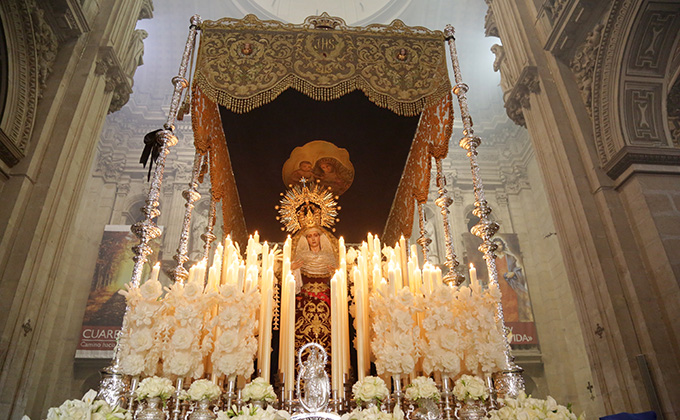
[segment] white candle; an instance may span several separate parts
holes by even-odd
[[[381,251],[381,247],[379,237],[376,235],[374,238],[374,253],[376,253],[379,255]]]
[[[390,294],[395,295],[397,290],[396,285],[396,275],[392,262],[388,267],[388,272],[389,288]]]
[[[259,239],[260,239],[258,231],[255,231],[253,238],[254,243],[259,244]]]
[[[273,288],[269,288],[266,292],[266,305],[263,320],[264,328],[263,326],[262,353],[262,359],[258,360],[261,366],[261,375],[268,381],[270,380],[271,358],[271,343],[272,329],[273,307]]]
[[[160,267],[160,262],[156,262],[152,268],[152,271],[149,280],[153,281],[157,281],[159,277]]]
[[[373,253],[374,241],[373,235],[369,232],[367,236],[368,247],[368,251],[369,253]]]
[[[291,256],[291,251],[292,241],[290,235],[288,235],[283,247],[283,260],[285,261],[286,259],[290,260]]]
[[[358,378],[359,380],[363,380],[365,373],[364,368],[365,364],[364,359],[365,355],[364,352],[365,342],[364,317],[363,292],[363,279],[358,268],[354,267],[352,274],[355,287],[356,309],[356,323],[357,345],[356,352],[357,350]]]
[[[341,236],[339,239],[339,246],[338,244],[339,250],[339,260],[341,264],[346,261],[346,250],[344,238]]]
[[[471,262],[469,265],[470,284],[473,285],[477,285],[478,283],[477,275],[477,271],[473,264]]]
[[[287,296],[289,300],[288,305],[288,318],[287,320],[288,326],[287,330],[288,338],[286,343],[288,347],[286,353],[287,361],[286,359],[287,372],[285,379],[285,390],[289,392],[294,390],[294,377],[295,369],[294,367],[295,355],[295,292],[296,284],[294,276],[290,274],[287,281],[288,289]]]
[[[211,266],[209,270],[208,279],[208,284],[206,289],[209,291],[217,291],[218,279],[217,273],[217,269],[215,266]]]
[[[332,390],[339,390],[339,381],[341,369],[341,361],[340,363],[338,325],[339,321],[338,304],[338,284],[337,273],[331,278],[331,292],[330,290],[331,298],[331,374]]]
[[[238,267],[237,283],[236,281],[237,287],[238,291],[243,291],[245,276],[245,266],[243,262],[242,261]]]

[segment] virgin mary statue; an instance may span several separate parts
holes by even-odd
[[[280,220],[293,235],[291,239],[292,258],[290,268],[296,280],[295,313],[295,351],[308,343],[319,343],[331,357],[331,310],[330,281],[338,266],[338,240],[328,229],[336,222],[337,210],[336,198],[330,189],[324,188],[317,182],[308,186],[304,179],[301,185],[292,186],[286,192],[279,208]]]
[[[323,346],[328,354],[331,355],[331,318],[330,279],[338,266],[337,257],[337,238],[325,229],[319,226],[313,225],[299,232],[293,239],[293,246],[294,252],[291,268],[295,277],[298,291],[296,299],[295,345],[296,349],[310,342],[315,342]]]

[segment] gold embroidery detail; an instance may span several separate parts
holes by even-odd
[[[252,14],[240,20],[229,18],[204,22],[201,26],[202,33],[195,82],[210,99],[237,113],[244,113],[271,101],[288,88],[293,88],[317,100],[329,101],[355,90],[362,90],[371,101],[400,115],[417,115],[425,108],[440,101],[451,89],[448,77],[443,33],[419,27],[409,27],[397,19],[389,25],[370,25],[366,27],[347,27],[344,23],[315,27],[318,22],[332,22],[336,19],[326,15],[308,18],[301,26],[272,21],[261,21]]]

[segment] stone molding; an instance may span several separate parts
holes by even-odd
[[[484,21],[485,35],[487,37],[495,37],[500,38],[499,33],[495,17],[492,8],[488,7],[485,17]]]
[[[590,115],[592,115],[592,99],[593,75],[596,59],[600,46],[602,30],[604,25],[600,22],[586,37],[585,41],[577,49],[573,58],[570,63],[570,67],[574,74],[583,100]]]
[[[522,190],[531,188],[526,167],[519,164],[513,164],[511,168],[499,168],[499,176],[505,192],[512,194],[517,194]]]
[[[568,64],[574,56],[576,47],[583,43],[586,36],[585,28],[592,28],[598,22],[602,20],[602,15],[609,6],[609,2],[603,1],[573,0],[546,0],[538,17],[545,16],[549,32],[544,48],[552,53],[559,59]]]
[[[127,102],[132,91],[131,84],[113,47],[110,46],[100,47],[100,48],[95,70],[95,74],[99,76],[104,76],[106,80],[105,91],[113,93],[108,113],[112,113],[121,109]]]
[[[602,33],[602,37],[595,61],[592,86],[592,112],[596,147],[601,165],[613,180],[634,163],[673,165],[679,164],[677,146],[669,136],[664,106],[670,89],[671,75],[667,74],[670,52],[680,36],[680,6],[675,2],[660,2],[625,0],[617,0],[612,6],[612,11]],[[614,125],[611,121],[621,121],[620,126]]]
[[[540,92],[540,86],[538,78],[538,72],[536,66],[526,66],[523,69],[514,86],[506,96],[505,103],[506,112],[509,118],[518,125],[526,127],[526,123],[522,109],[530,109],[530,94]]]
[[[30,138],[34,122],[39,90],[35,39],[34,39],[30,8],[27,3],[19,0],[0,2],[0,12],[4,17],[3,21],[5,26],[9,69],[9,73],[14,75],[8,86],[6,103],[4,113],[8,118],[3,119],[0,129],[3,133],[0,137],[0,157],[8,166],[13,166],[23,158]]]

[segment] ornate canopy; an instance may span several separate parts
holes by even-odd
[[[199,153],[209,154],[210,172],[214,198],[223,200],[225,232],[231,232],[237,238],[247,236],[227,146],[229,141],[222,128],[218,105],[237,113],[245,113],[273,101],[285,90],[292,88],[318,101],[330,101],[356,90],[362,91],[370,101],[397,114],[406,116],[421,115],[417,128],[383,235],[385,240],[394,241],[402,234],[410,237],[415,201],[424,202],[427,198],[432,157],[440,158],[446,156],[453,123],[452,98],[446,63],[443,32],[417,27],[408,27],[397,19],[389,25],[371,25],[364,27],[349,27],[340,19],[324,15],[307,18],[301,26],[272,21],[261,21],[251,14],[240,20],[228,18],[201,23],[201,37],[193,83],[192,123],[194,127],[196,147]]]

